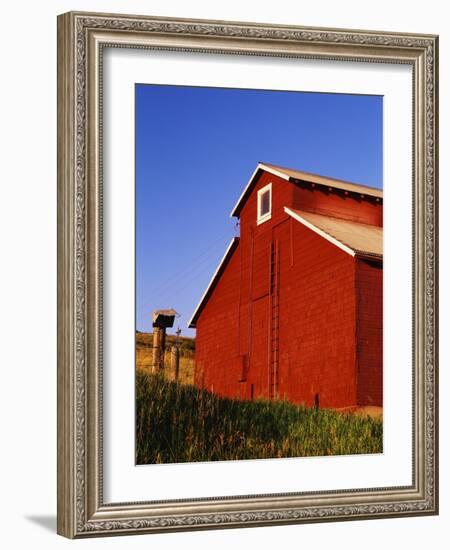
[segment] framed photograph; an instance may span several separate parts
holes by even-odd
[[[58,17],[58,533],[71,538],[96,536],[438,514],[437,211],[438,37],[429,35],[73,12]]]

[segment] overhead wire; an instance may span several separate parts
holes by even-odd
[[[229,230],[212,243],[200,254],[193,259],[185,269],[179,270],[172,276],[164,280],[161,284],[154,287],[146,292],[147,295],[151,294],[152,297],[158,294],[158,298],[165,297],[170,290],[171,293],[176,291],[175,285],[187,279],[192,282],[193,275],[197,277],[209,268],[212,262],[216,262],[217,260],[215,252],[224,245],[225,237],[229,237]],[[145,307],[149,307],[150,303],[154,303],[154,298],[150,301],[146,299],[146,303],[141,303],[136,309],[140,311]],[[215,256],[211,259],[211,255]],[[185,288],[186,284],[182,286]]]

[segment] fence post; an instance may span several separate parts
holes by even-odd
[[[179,377],[179,357],[180,353],[179,348],[177,345],[173,345],[171,349],[171,374],[172,378],[174,381],[178,381]]]
[[[162,372],[164,366],[165,337],[165,328],[158,327],[154,327],[153,332],[153,348],[152,369],[152,373]]]

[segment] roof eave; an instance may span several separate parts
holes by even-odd
[[[383,262],[383,255],[359,250],[355,250],[355,256],[360,259],[364,259],[367,260]]]
[[[346,244],[315,225],[311,222],[302,217],[299,213],[294,211],[288,207],[284,207],[284,211],[291,217],[316,233],[351,256],[375,261],[383,261],[383,255],[354,248]]]
[[[246,196],[249,191],[254,180],[260,171],[264,171],[270,173],[287,181],[291,178],[286,174],[272,167],[260,162],[252,174],[240,197],[239,198],[230,214],[230,217],[238,217],[241,209],[241,204],[244,200]]]
[[[362,197],[372,197],[372,199],[382,202],[383,198],[382,191],[368,186],[346,182],[332,178],[311,174],[305,172],[297,171],[297,177],[288,174],[276,166],[259,162],[257,166],[231,212],[230,217],[239,217],[240,212],[254,180],[261,170],[293,183],[303,182],[325,188],[332,189],[336,192],[342,191],[342,192],[353,196]],[[335,184],[338,182],[350,186],[357,186],[357,189],[342,188]]]
[[[348,254],[354,257],[356,253],[355,250],[340,241],[326,232],[316,226],[301,216],[296,212],[287,207],[284,207],[284,211],[290,216],[294,219],[302,224],[311,230],[336,246]]]
[[[233,237],[228,246],[226,251],[221,260],[208,285],[190,319],[188,324],[188,328],[196,328],[196,323],[200,314],[215,286],[226,264],[229,260],[236,247],[239,242],[239,237]]]

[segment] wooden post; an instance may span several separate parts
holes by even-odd
[[[152,370],[151,368],[152,373],[155,373],[163,371],[164,367],[165,336],[165,328],[159,327],[153,327],[153,351]]]
[[[171,349],[171,376],[172,380],[177,381],[178,381],[179,377],[179,358],[180,354],[178,346],[174,345]]]
[[[152,373],[156,373],[159,369],[160,361],[160,329],[157,327],[153,327],[153,339],[152,362],[152,370],[151,368]]]
[[[166,339],[166,329],[161,327],[160,332],[161,330],[160,339],[160,371],[163,372],[164,368],[165,357]]]
[[[153,338],[153,355],[151,373],[157,373],[162,372],[164,368],[166,333],[166,328],[172,328],[175,317],[178,316],[177,312],[172,309],[165,309],[161,310],[155,310],[152,314]]]

